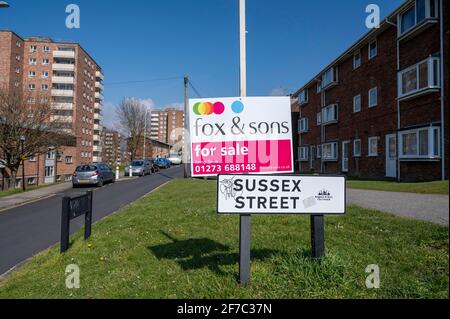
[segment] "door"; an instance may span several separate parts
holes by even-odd
[[[348,141],[346,141],[342,143],[342,172],[348,172],[349,166],[349,146],[350,142]]]
[[[390,135],[386,135],[386,177],[390,177],[395,178],[397,177],[397,172],[396,174],[397,168],[397,141],[396,134],[392,134]]]

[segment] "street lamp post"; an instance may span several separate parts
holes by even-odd
[[[26,190],[25,175],[25,163],[24,148],[25,136],[21,136],[20,140],[21,144],[21,151],[22,169],[22,189],[25,193]]]

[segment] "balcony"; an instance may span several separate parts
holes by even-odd
[[[72,111],[74,107],[73,103],[53,103],[52,106],[53,109],[58,110],[68,110]]]
[[[74,95],[74,91],[72,90],[68,90],[52,89],[52,96],[61,97],[73,97]]]
[[[60,58],[75,59],[75,51],[53,51],[53,57],[56,58]]]
[[[94,105],[95,109],[99,109],[100,110],[102,106],[103,105],[99,102],[95,102],[95,107]]]
[[[100,71],[96,71],[96,78],[101,80],[102,81],[104,80],[104,76],[102,72]]]
[[[67,77],[57,76],[53,76],[52,79],[52,83],[69,84],[74,84],[74,77]]]
[[[102,130],[102,126],[98,124],[94,124],[94,131],[101,131]]]
[[[93,140],[97,142],[101,142],[101,139],[99,135],[93,135]]]
[[[75,70],[75,65],[73,64],[59,63],[56,63],[52,64],[52,69],[55,71],[63,71],[74,72]]]
[[[104,99],[103,93],[102,95],[100,92],[95,92],[95,98],[101,101],[105,100]]]
[[[98,156],[93,156],[93,162],[96,163],[100,163],[102,160],[102,158]]]
[[[54,116],[51,116],[50,121],[54,122],[65,123],[72,123],[73,121],[73,117],[71,116],[63,116],[58,115]]]
[[[103,116],[99,113],[94,113],[94,120],[102,120],[103,118]]]
[[[94,145],[93,148],[93,152],[102,152],[102,147],[97,145]]]
[[[96,80],[95,87],[101,90],[102,91],[104,90],[104,86],[101,82],[97,81]]]

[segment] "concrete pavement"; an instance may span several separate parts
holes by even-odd
[[[369,190],[347,189],[347,203],[357,205],[361,207],[377,210],[394,214],[400,216],[407,217],[442,225],[449,226],[449,195],[443,195],[420,194],[410,193],[390,192]]]

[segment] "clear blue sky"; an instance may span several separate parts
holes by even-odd
[[[238,47],[238,0],[79,0],[75,1],[49,0],[7,0],[12,7],[0,11],[0,28],[12,30],[24,37],[32,35],[50,36],[56,40],[79,42],[103,68],[105,73],[105,103],[108,108],[117,103],[125,96],[152,100],[157,108],[183,101],[183,80],[172,80],[123,85],[107,85],[111,83],[148,80],[189,75],[202,97],[238,95],[239,56]],[[307,81],[368,30],[365,26],[365,6],[372,3],[380,5],[382,18],[387,15],[403,2],[402,0],[327,0],[319,1],[294,0],[247,0],[248,58],[248,93],[254,97],[294,91]],[[79,4],[81,11],[81,28],[69,30],[65,26],[65,6],[71,3]]]

